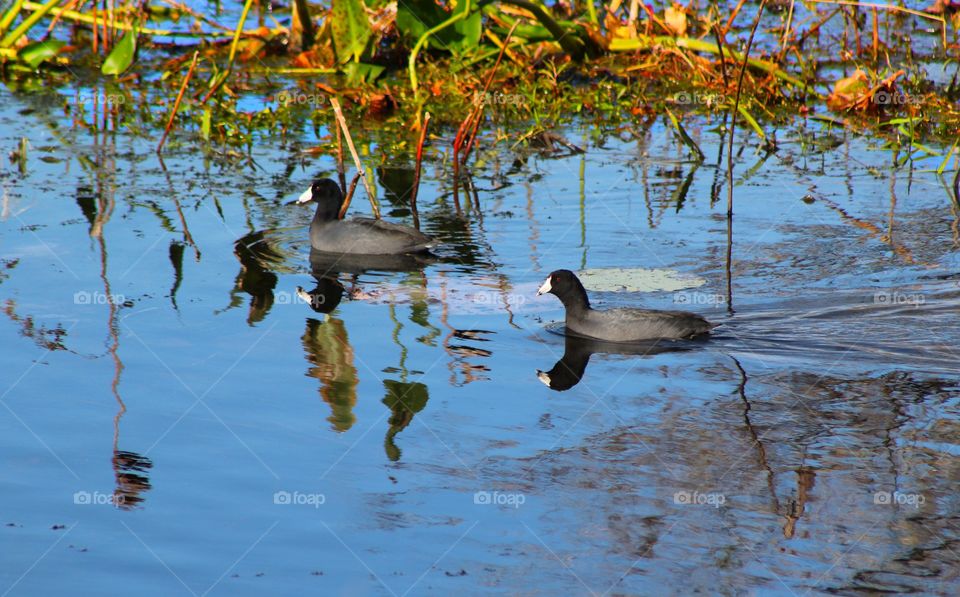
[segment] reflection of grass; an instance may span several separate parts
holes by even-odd
[[[19,328],[20,335],[33,341],[40,347],[48,351],[67,350],[64,339],[67,335],[67,331],[61,322],[52,328],[42,325],[38,325],[33,316],[20,316],[16,311],[16,304],[12,299],[8,299],[2,308],[3,313],[7,315]]]
[[[307,357],[312,365],[307,374],[316,378],[321,382],[320,394],[322,398],[331,408],[332,414],[328,419],[336,431],[343,432],[349,430],[356,421],[356,416],[352,412],[357,400],[356,390],[358,385],[357,368],[353,365],[354,357],[353,350],[349,343],[345,326],[341,319],[329,318],[323,323],[310,317],[302,341]]]
[[[388,458],[393,461],[399,460],[401,452],[394,442],[394,437],[409,425],[415,414],[423,410],[429,399],[428,386],[418,382],[403,382],[391,380],[384,380],[383,383],[386,390],[386,395],[382,402],[391,410],[392,414],[389,420],[390,427],[385,438],[385,448]]]

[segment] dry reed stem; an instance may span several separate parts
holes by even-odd
[[[419,188],[421,174],[423,153],[423,147],[426,139],[428,126],[431,116],[427,111],[424,116],[424,121],[422,124],[417,147],[413,186],[412,187],[410,199],[410,205],[415,227],[419,229],[419,219],[416,202]]]
[[[198,58],[199,51],[195,51],[188,71],[183,80],[172,110],[161,139],[156,149],[157,154],[161,152],[169,133],[172,128],[173,124],[187,86],[196,66]]]
[[[331,96],[330,101],[335,113],[336,118],[341,128],[357,170],[364,184],[371,206],[375,218],[380,219],[381,215],[372,190],[366,177],[366,173],[357,153],[348,127],[342,112],[342,109],[338,100],[335,96]]]

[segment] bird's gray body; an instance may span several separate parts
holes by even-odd
[[[607,310],[583,309],[568,309],[566,315],[565,325],[568,332],[580,336],[616,342],[632,342],[655,339],[679,339],[692,338],[709,332],[715,326],[698,315],[680,311],[667,311],[630,308],[620,308]]]
[[[565,325],[568,334],[611,342],[635,342],[658,339],[687,339],[709,333],[715,325],[698,315],[681,311],[666,311],[636,308],[618,308],[607,310],[592,310],[585,288],[574,273],[568,270],[556,270],[550,274],[538,291],[538,295],[548,293],[556,295],[565,306]]]
[[[411,227],[375,219],[358,217],[346,220],[323,221],[315,218],[311,224],[310,231],[311,245],[315,250],[326,253],[362,255],[387,255],[422,252],[434,246],[435,242],[432,238]]]

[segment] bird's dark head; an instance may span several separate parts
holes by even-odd
[[[565,269],[561,269],[552,272],[547,278],[538,290],[538,295],[549,293],[559,296],[563,296],[580,285],[578,280],[573,272]]]
[[[575,274],[571,270],[560,269],[552,272],[538,290],[538,296],[547,293],[556,295],[568,309],[589,309],[590,305],[585,289]]]
[[[317,217],[326,220],[337,219],[343,200],[343,194],[338,184],[333,180],[327,178],[315,180],[308,189],[301,194],[297,200],[297,204],[305,204],[312,201],[318,203],[317,213]]]

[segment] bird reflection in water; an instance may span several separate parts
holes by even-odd
[[[595,353],[644,356],[690,350],[696,346],[697,341],[656,340],[642,343],[614,343],[567,335],[565,339],[565,347],[564,354],[549,371],[536,370],[538,379],[550,388],[557,391],[565,391],[575,386],[581,381],[591,357]]]
[[[306,374],[321,381],[320,396],[331,408],[331,416],[327,418],[335,431],[344,432],[350,429],[357,420],[353,412],[357,399],[358,376],[354,361],[355,355],[348,338],[344,321],[328,315],[339,305],[345,289],[335,277],[319,276],[315,288],[309,291],[297,286],[297,294],[313,311],[326,315],[323,321],[308,317],[302,341],[307,360],[311,365]]]
[[[343,321],[328,315],[323,322],[309,318],[302,343],[312,366],[307,373],[321,381],[321,397],[331,406],[332,414],[329,420],[336,431],[347,431],[355,424],[356,418],[352,412],[357,400],[357,370],[353,363],[355,358]],[[335,256],[312,251],[311,256],[311,267],[318,285],[310,291],[297,287],[297,295],[315,312],[328,314],[338,306],[346,291],[336,277],[341,272],[354,273],[353,284],[357,284],[356,275],[371,269],[383,271],[417,271],[432,257],[427,255],[358,256]],[[398,369],[390,368],[391,372],[399,372],[401,380],[383,380],[385,395],[382,402],[392,412],[383,446],[390,461],[400,460],[401,451],[394,441],[395,436],[410,424],[415,414],[424,409],[429,399],[428,387],[422,383],[406,381],[407,370],[404,361],[405,350],[401,345],[401,361]],[[412,320],[431,329],[430,338],[440,333],[427,324],[424,304],[413,306]],[[398,327],[393,335],[394,341],[399,338],[400,322],[394,318]],[[331,275],[336,268],[337,274]]]

